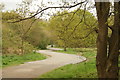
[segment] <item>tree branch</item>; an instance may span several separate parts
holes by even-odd
[[[31,30],[32,26],[35,22],[37,19],[34,19],[31,23],[29,27],[23,35],[24,36]],[[43,15],[41,13],[41,16],[39,18]]]
[[[113,29],[114,31],[113,26],[108,26],[108,28],[110,28],[113,32]]]
[[[87,2],[84,7],[84,11],[81,19],[77,25],[75,26],[73,30],[69,36],[69,39],[71,37],[76,30],[77,28],[83,20],[84,16],[85,16],[86,8]]]
[[[83,37],[72,37],[75,39],[84,39],[88,37],[89,35],[95,31],[96,31],[96,28],[93,28],[93,30],[91,30],[88,34]]]
[[[69,6],[65,6],[55,7],[49,7],[45,8],[40,11],[36,13],[30,17],[18,20],[13,22],[8,22],[10,23],[14,23],[19,22],[25,20],[30,19],[34,17],[44,11],[49,9],[53,8],[57,9],[55,8],[72,8],[77,6],[86,2],[86,0],[85,1],[78,3],[74,5]]]

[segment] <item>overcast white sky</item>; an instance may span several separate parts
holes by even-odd
[[[23,1],[21,0],[0,0],[0,3],[4,3],[5,5],[5,10],[12,10],[17,8],[17,5],[15,4],[19,4]],[[46,3],[50,1],[55,2],[53,3],[57,3],[63,0],[43,0],[45,2],[43,3],[47,2]],[[33,3],[39,4],[40,4],[40,3],[42,0],[33,0],[35,2]],[[71,0],[65,0],[68,1],[73,1]],[[90,0],[92,2],[95,0]],[[115,0],[116,1],[120,1],[120,0]],[[101,0],[96,0],[99,1]],[[102,0],[105,1],[107,0]],[[112,1],[113,1],[113,0],[109,0]],[[27,1],[29,0],[25,0]],[[78,0],[80,1],[82,0]],[[54,6],[55,6],[55,5],[54,4]],[[30,0],[30,1],[31,1],[31,0]]]
[[[62,5],[61,1],[63,0],[24,0],[25,1],[33,1],[32,4],[33,2],[33,6],[31,6],[31,10],[33,11],[37,11],[38,7],[36,6],[35,5],[35,4],[41,6],[41,1],[43,1],[43,5],[44,4],[47,6],[59,6],[60,2]],[[5,4],[5,7],[3,11],[8,11],[17,9],[19,7],[18,4],[19,4],[23,1],[21,0],[0,0],[0,4],[1,3]],[[46,13],[50,13],[55,12],[55,10],[47,10]],[[65,0],[70,2],[71,1],[76,1],[74,0]],[[53,4],[47,3],[49,2],[53,2]],[[80,1],[82,0],[78,0]],[[45,15],[45,17],[46,17],[46,16]]]
[[[0,4],[1,3],[5,5],[5,9],[4,7],[3,11],[8,11],[17,9],[19,7],[18,4],[22,4],[21,3],[23,0],[0,0]],[[25,1],[33,1],[32,4],[33,2],[33,6],[31,6],[31,10],[33,11],[37,11],[38,7],[34,5],[37,4],[35,5],[39,5],[42,6],[40,5],[42,0],[24,0]],[[55,3],[57,3],[58,0],[43,0],[43,3],[47,5],[48,6],[54,6],[49,4],[46,2],[53,1]],[[58,5],[53,5],[56,6]],[[61,0],[59,0],[59,1],[60,1]]]
[[[22,2],[22,0],[0,0],[0,4],[1,3],[5,4],[5,10],[12,10],[17,8],[17,5],[15,5]]]
[[[35,6],[35,3],[36,5],[40,5],[41,4],[41,1],[43,1],[44,4],[47,6],[59,6],[59,3],[63,4],[61,2],[62,0],[26,0],[26,1],[33,1],[32,3],[33,3],[33,6],[31,6],[31,9],[32,11],[36,11],[39,8],[37,6]],[[2,3],[5,4],[5,8],[4,8],[4,11],[8,10],[9,11],[9,10],[15,10],[16,8],[18,8],[18,5],[17,4],[20,4],[22,2],[22,0],[0,0],[0,3]],[[47,10],[46,13],[55,12],[55,10]],[[70,1],[79,1],[79,2],[84,0],[66,0],[66,1],[69,1],[70,2]],[[95,13],[95,9],[90,10],[91,13]],[[48,4],[48,2],[51,2],[52,1],[54,4],[51,5],[51,4]],[[90,2],[93,2],[94,0],[90,0]],[[46,17],[46,16],[43,16],[43,17]],[[74,8],[72,10],[74,10]],[[48,18],[48,16],[47,17]],[[65,0],[64,1],[65,1]]]
[[[4,0],[0,0],[0,4],[1,3],[5,4],[5,10],[12,10],[17,8],[19,6],[16,4],[20,4],[23,0]],[[63,0],[24,0],[25,1],[34,1],[31,3],[39,5],[41,4],[41,1],[44,1],[42,2],[48,6],[58,6],[58,2],[59,3]],[[50,2],[51,1],[55,4],[53,5],[48,4],[48,2]]]

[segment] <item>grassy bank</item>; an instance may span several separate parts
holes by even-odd
[[[95,61],[96,49],[92,48],[80,48],[78,49],[69,49],[65,52],[66,51],[56,51],[58,52],[62,52],[70,54],[74,54],[81,55],[87,58],[87,61],[77,64],[70,64],[54,70],[45,74],[39,77],[42,78],[95,78],[97,77],[96,70]]]
[[[14,65],[23,64],[25,62],[33,61],[45,59],[47,58],[42,54],[33,52],[33,53],[26,54],[22,55],[11,54],[7,55],[9,54],[5,55],[3,55],[1,56],[2,60],[2,67],[5,67]]]

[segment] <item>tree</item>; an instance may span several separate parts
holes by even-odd
[[[49,44],[49,34],[51,33],[46,30],[47,24],[47,22],[43,20],[37,20],[34,24],[34,25],[30,31],[29,31],[25,37],[26,40],[31,44],[38,48],[42,49],[46,49],[48,44]]]
[[[96,67],[97,65],[98,77],[101,78],[118,78],[119,71],[118,66],[119,49],[120,43],[119,39],[120,33],[120,2],[114,2],[114,25],[112,27],[108,25],[107,21],[109,17],[110,7],[110,2],[96,2],[96,7],[99,27],[97,43],[97,59],[96,57],[97,62]],[[109,38],[108,35],[108,28],[110,28],[112,32],[111,36]],[[108,52],[107,50],[108,48]],[[110,47],[107,47],[108,46]]]
[[[97,2],[97,0],[95,0],[95,4],[97,13],[98,25],[98,29],[99,27],[98,31],[96,30],[94,31],[98,32],[97,45],[97,52],[96,63],[98,75],[99,78],[118,78],[119,71],[118,66],[118,61],[120,45],[120,38],[119,40],[120,32],[120,1],[118,2],[114,2],[114,25],[112,26],[108,26],[108,21],[107,23],[110,13],[111,13],[110,11],[111,7],[110,9],[110,4],[109,0],[106,1],[108,2],[102,2],[104,0],[100,0],[101,2]],[[14,22],[18,22],[24,20],[29,19],[36,16],[37,15],[48,9],[53,8],[67,8],[69,9],[77,6],[82,4],[87,1],[83,1],[83,2],[76,3],[75,5],[65,6],[64,5],[59,7],[48,7],[41,10],[35,14],[30,17],[16,21]],[[110,37],[108,37],[108,28],[111,29],[111,33]]]
[[[19,29],[20,24],[18,23],[13,24],[7,23],[7,20],[11,21],[9,20],[15,20],[15,19],[20,17],[20,15],[13,11],[7,12],[9,11],[5,12],[2,12],[3,17],[2,18],[2,50],[3,54],[19,54],[20,56],[21,52],[21,39],[20,34],[21,36]],[[28,42],[24,40],[24,46],[26,46],[25,50],[24,48],[24,53],[29,53],[34,49],[32,45],[30,44],[28,44]]]
[[[51,17],[49,24],[49,26],[47,26],[51,29],[49,31],[51,32],[54,37],[55,40],[58,45],[64,47],[65,52],[66,50],[66,48],[71,47],[71,48],[86,47],[94,47],[95,45],[95,38],[96,34],[94,30],[92,32],[91,30],[97,26],[93,24],[97,23],[96,22],[96,21],[95,17],[92,14],[87,11],[81,10],[79,8],[76,10],[71,12],[76,14],[73,15],[70,13],[66,11],[62,12],[57,12],[59,13],[55,14],[60,16]],[[89,35],[89,37],[85,37],[88,35]],[[67,15],[62,15],[65,14]],[[82,16],[84,15],[85,17]],[[88,24],[90,25],[85,25]],[[92,18],[92,22],[91,20]]]
[[[24,42],[26,34],[27,34],[33,25],[33,24],[36,19],[34,18],[32,18],[32,19],[24,21],[18,23],[18,28],[17,29],[19,34],[21,38],[21,54],[25,54],[24,53],[25,48],[24,50],[25,46],[24,48]],[[30,3],[32,1],[29,0],[27,1],[22,1],[22,3],[18,5],[21,6],[16,10],[16,14],[17,12],[21,17],[21,19],[27,17],[25,16],[29,16],[34,13],[30,12],[32,13],[30,13],[29,7],[31,3]],[[29,1],[30,1],[30,2],[29,2]]]

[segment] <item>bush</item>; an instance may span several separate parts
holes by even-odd
[[[46,41],[48,40],[44,40],[40,41],[40,43],[38,47],[38,48],[43,49],[47,49],[48,42]]]

